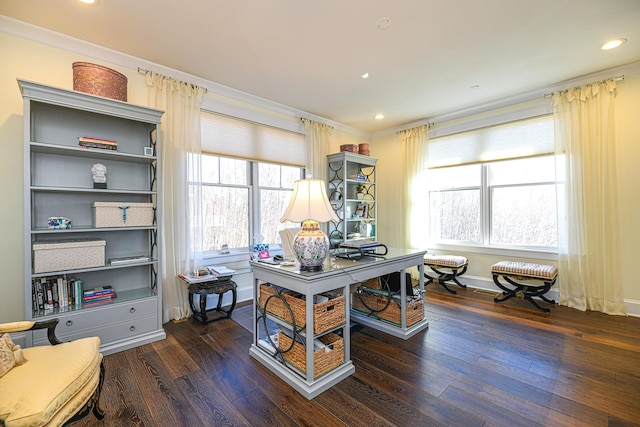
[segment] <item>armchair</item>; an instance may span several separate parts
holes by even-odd
[[[100,338],[90,337],[62,343],[55,337],[55,328],[60,319],[52,319],[41,322],[24,321],[0,324],[0,336],[7,333],[47,329],[47,337],[51,344],[21,349],[26,362],[12,368],[0,377],[0,424],[6,427],[23,426],[55,426],[68,425],[85,417],[92,411],[96,418],[100,420],[104,419],[104,412],[99,406],[99,399],[104,377],[103,357],[100,351]]]

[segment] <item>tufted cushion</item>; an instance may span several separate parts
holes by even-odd
[[[468,262],[467,258],[462,256],[449,255],[425,254],[424,259],[424,264],[429,266],[442,267],[449,267],[458,268],[463,266],[467,264]]]
[[[25,356],[29,362],[21,366],[17,366],[0,379],[0,420],[4,421],[6,427],[42,425],[55,420],[60,424],[69,418],[82,407],[93,393],[98,383],[102,354],[99,353],[100,339],[95,336],[53,346],[41,346],[23,349]]]
[[[556,266],[510,261],[500,261],[492,266],[491,270],[493,274],[499,274],[546,280],[553,280],[557,275],[557,270]]]
[[[0,377],[4,376],[10,370],[14,367],[24,364],[26,361],[22,350],[19,345],[14,344],[9,334],[4,334],[0,335]]]

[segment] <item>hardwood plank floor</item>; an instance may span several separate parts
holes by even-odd
[[[419,426],[640,426],[640,320],[555,306],[549,315],[536,310],[526,301],[514,300],[501,304],[494,303],[492,296],[461,288],[456,296],[430,285],[426,294],[429,329],[407,340],[398,339],[366,327],[353,327],[351,351],[356,373],[311,401],[307,400],[248,355],[252,334],[234,320],[223,320],[203,327],[193,320],[166,324],[167,340],[105,357],[106,376],[101,402],[107,416],[101,423],[91,415],[77,424],[79,426]],[[233,313],[238,321],[246,324],[243,310]]]

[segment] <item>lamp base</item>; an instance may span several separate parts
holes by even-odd
[[[323,265],[326,258],[329,253],[329,240],[327,236],[318,226],[318,222],[311,220],[307,220],[303,222],[302,229],[296,235],[293,242],[293,250],[300,264],[300,271],[319,271],[323,270]]]
[[[323,271],[323,265],[317,266],[302,266],[301,264],[300,271],[317,272]]]

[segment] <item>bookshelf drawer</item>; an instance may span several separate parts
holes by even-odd
[[[60,320],[55,331],[57,337],[62,341],[66,341],[75,337],[78,332],[98,327],[113,322],[114,319],[123,320],[128,320],[148,316],[156,317],[157,309],[157,301],[154,299],[150,299],[121,304],[111,304],[107,306],[91,310],[81,311],[66,315],[61,315],[57,316]],[[42,334],[42,336],[34,337],[34,342],[41,345],[47,343],[46,334]]]
[[[141,317],[139,316],[116,323],[110,323],[102,322],[101,324],[92,326],[82,325],[74,320],[72,326],[65,328],[63,332],[58,333],[60,323],[56,329],[56,335],[61,342],[70,341],[88,337],[96,336],[100,337],[102,346],[120,340],[132,337],[157,330],[158,328],[156,315],[150,315]],[[39,334],[34,337],[34,345],[48,345],[46,334]]]
[[[112,342],[128,338],[134,337],[138,335],[154,331],[158,329],[157,318],[154,314],[153,316],[140,317],[102,327],[97,329],[91,330],[91,335],[98,335],[101,339],[101,343],[103,346]]]

